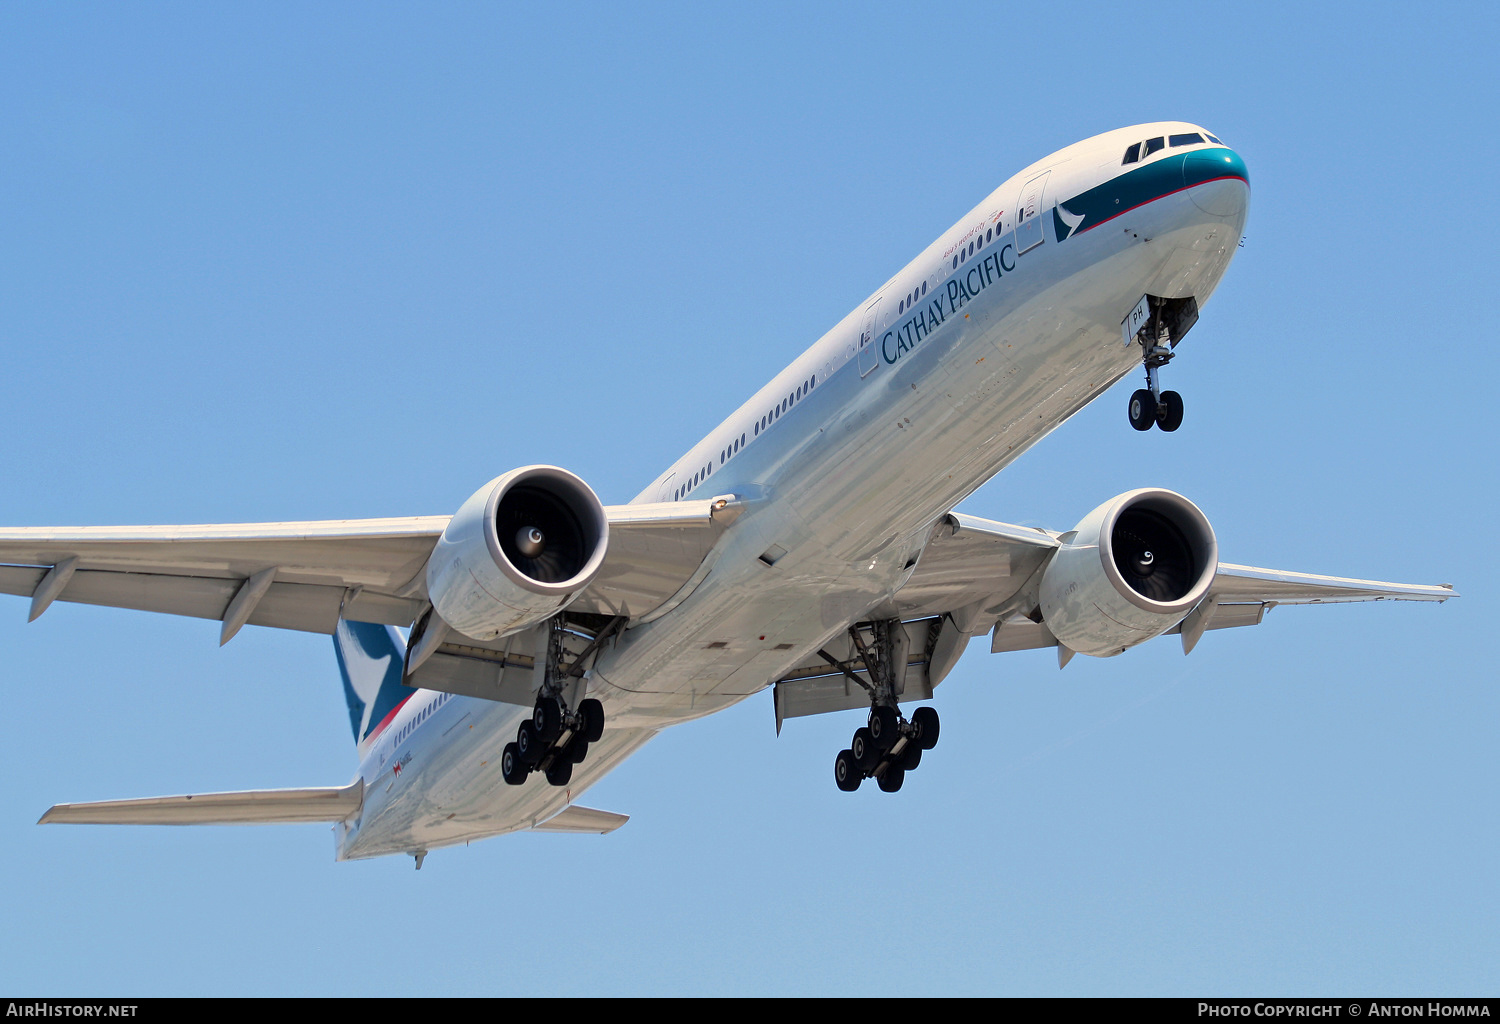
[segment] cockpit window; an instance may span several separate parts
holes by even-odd
[[[1129,164],[1138,162],[1141,145],[1139,142],[1128,147],[1121,164]]]
[[[1213,135],[1205,133],[1209,141],[1215,144],[1220,145],[1224,145],[1221,141]]]
[[[1170,146],[1175,147],[1198,144],[1203,144],[1204,140],[1200,134],[1196,133],[1183,133],[1169,136]]]
[[[1164,141],[1163,137],[1156,137],[1146,140],[1146,147],[1144,155],[1148,157],[1164,148]]]

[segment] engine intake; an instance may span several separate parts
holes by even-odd
[[[1109,656],[1158,635],[1180,622],[1206,595],[1217,570],[1218,554],[1214,531],[1200,510],[1185,497],[1164,489],[1140,489],[1120,495],[1095,509],[1068,535],[1042,575],[1040,591],[1041,612],[1048,627],[1061,643],[1077,652],[1097,656]]]
[[[516,632],[550,618],[577,597],[599,572],[607,550],[608,526],[604,508],[592,489],[574,474],[553,466],[528,466],[497,477],[471,496],[447,525],[427,565],[428,594],[438,615],[456,631],[475,639],[488,640]]]

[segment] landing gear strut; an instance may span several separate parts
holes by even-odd
[[[859,627],[850,628],[850,635],[871,680],[867,682],[842,665],[844,673],[869,692],[872,706],[866,725],[855,732],[849,748],[839,752],[834,763],[835,783],[841,791],[856,791],[865,778],[875,778],[882,792],[896,792],[903,786],[905,773],[918,767],[923,751],[932,749],[937,743],[939,728],[938,712],[928,706],[917,709],[909,721],[902,716],[896,703],[906,667],[908,644],[905,631],[898,619],[870,623],[871,641],[867,643]]]
[[[1148,296],[1142,302],[1148,304],[1150,312],[1143,325],[1132,337],[1142,346],[1142,359],[1148,386],[1134,392],[1129,400],[1128,415],[1132,427],[1139,431],[1147,431],[1154,425],[1167,432],[1176,431],[1182,422],[1184,411],[1182,397],[1177,392],[1160,390],[1158,371],[1175,356],[1175,346],[1197,319],[1197,305],[1194,299],[1167,300]],[[1127,324],[1140,321],[1127,318]]]
[[[585,663],[622,624],[623,618],[615,620],[598,633],[565,673],[562,669],[564,628],[560,616],[539,630],[540,641],[535,657],[542,680],[532,715],[520,724],[515,741],[505,746],[501,758],[501,775],[507,784],[522,785],[531,771],[541,771],[552,786],[565,786],[570,782],[573,766],[584,762],[589,745],[601,739],[605,721],[602,703],[595,698],[582,698],[586,683],[583,677]]]

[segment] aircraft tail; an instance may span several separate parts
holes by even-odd
[[[362,805],[364,785],[360,778],[347,786],[315,788],[227,792],[55,805],[42,816],[39,823],[111,824],[239,824],[340,821],[359,811]]]
[[[360,752],[382,731],[396,711],[413,691],[403,684],[406,645],[400,633],[392,626],[339,619],[333,638],[355,740]]]

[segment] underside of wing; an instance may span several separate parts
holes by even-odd
[[[900,701],[925,700],[957,662],[970,640],[988,631],[992,654],[1057,647],[1062,665],[1074,652],[1059,641],[1043,611],[1042,585],[1057,552],[1075,536],[952,513],[939,522],[908,582],[890,599],[867,614],[869,619],[900,620],[910,640]],[[1260,568],[1218,562],[1199,599],[1162,623],[1149,635],[1178,634],[1189,653],[1206,631],[1260,624],[1270,609],[1282,604],[1319,604],[1372,601],[1444,601],[1457,595],[1452,586],[1393,583]],[[777,680],[775,698],[778,725],[788,718],[870,706],[870,673],[851,640],[839,640],[804,661]],[[1108,616],[1107,610],[1091,604],[1085,613]]]
[[[340,618],[398,626],[410,625],[428,604],[424,568],[449,519],[448,515],[383,519],[215,525],[119,527],[32,527],[0,529],[0,592],[31,598],[30,618],[34,620],[56,600],[142,610],[221,621],[221,643],[247,624],[332,634]],[[676,606],[706,574],[713,546],[739,510],[722,499],[606,507],[610,541],[601,571],[572,605],[581,612],[645,621]]]

